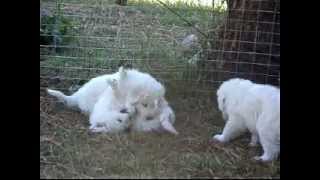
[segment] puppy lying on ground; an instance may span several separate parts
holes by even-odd
[[[68,96],[59,91],[55,90],[47,89],[48,94],[55,96],[58,100],[62,102],[69,107],[79,108],[78,109],[83,113],[87,115],[90,115],[93,110],[94,106],[100,97],[103,93],[109,86],[109,85],[108,81],[119,80],[122,69],[121,67],[118,72],[112,74],[108,74],[100,76],[93,78],[89,81],[86,83],[74,93],[72,95]]]
[[[103,132],[114,133],[121,132],[129,128],[131,119],[130,119],[135,113],[135,109],[133,105],[129,105],[125,106],[127,104],[126,99],[118,94],[119,91],[116,79],[115,81],[108,80],[107,83],[110,85],[106,89],[102,94],[95,105],[89,119],[90,123],[90,130],[93,132]]]
[[[160,100],[164,98],[165,92],[165,88],[149,74],[140,72],[134,69],[126,70],[120,67],[118,72],[112,74],[100,76],[92,79],[71,96],[65,96],[62,92],[48,89],[49,94],[56,97],[70,107],[77,107],[84,113],[90,116],[90,129],[95,132],[119,132],[124,130],[130,126],[130,124],[134,124],[135,130],[140,131],[147,131],[161,127],[162,123],[165,130],[167,128],[169,132],[176,133],[172,125],[174,121],[174,114],[168,104],[166,108],[158,106],[153,106],[153,104],[157,105]],[[154,120],[151,126],[146,117],[153,113],[159,111],[161,115],[153,116]],[[140,107],[141,103],[149,105],[145,110]],[[143,103],[140,97],[143,95],[149,98],[143,98]],[[136,109],[139,109],[140,114],[136,115]]]
[[[146,73],[142,73],[135,70],[129,69],[123,71],[120,75],[121,77],[118,84],[118,89],[117,93],[127,97],[125,98],[131,101],[136,103],[133,103],[136,110],[136,114],[132,118],[132,129],[136,131],[160,131],[165,130],[169,132],[177,135],[178,133],[173,126],[175,120],[175,116],[173,111],[164,98],[165,94],[165,88],[150,75]]]
[[[132,129],[136,130],[137,131],[153,131],[160,132],[164,131],[164,130],[174,134],[177,135],[179,134],[173,125],[175,121],[175,115],[173,111],[164,97],[162,97],[158,99],[153,103],[149,103],[144,100],[147,97],[143,97],[140,101],[138,101],[135,105],[137,112],[134,118]]]

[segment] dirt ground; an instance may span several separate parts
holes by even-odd
[[[221,132],[224,124],[220,114],[217,110],[214,98],[177,98],[167,97],[176,114],[175,128],[181,133],[177,136],[167,133],[142,133],[132,132],[112,135],[104,134],[93,134],[88,131],[88,118],[75,110],[68,109],[41,92],[40,99],[40,178],[47,178],[163,178],[167,177],[174,178],[193,178],[254,177],[280,178],[280,160],[265,164],[253,161],[253,156],[263,153],[261,147],[252,148],[247,146],[250,140],[248,133],[228,144],[208,143],[213,134]]]

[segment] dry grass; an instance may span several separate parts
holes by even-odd
[[[267,164],[258,163],[252,160],[253,156],[261,152],[261,148],[250,148],[246,145],[249,143],[249,135],[245,135],[237,140],[225,145],[208,143],[213,134],[220,132],[224,126],[219,113],[215,110],[214,105],[205,105],[203,100],[187,99],[173,99],[169,97],[177,116],[176,127],[180,133],[177,137],[167,133],[160,134],[156,133],[142,133],[132,132],[114,135],[100,134],[93,134],[88,131],[88,118],[76,111],[67,109],[60,104],[52,101],[48,101],[47,97],[41,96],[40,102],[40,177],[45,178],[123,178],[127,177],[134,178],[162,178],[166,177],[175,178],[188,178],[203,177],[207,178],[222,177],[280,177],[280,162],[275,162]],[[207,109],[199,107],[208,107]]]

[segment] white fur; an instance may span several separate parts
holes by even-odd
[[[218,108],[221,110],[226,123],[222,134],[215,135],[213,138],[221,142],[227,142],[235,138],[248,129],[252,134],[250,146],[255,146],[260,141],[264,151],[263,155],[259,157],[255,157],[255,159],[265,161],[270,161],[277,158],[280,151],[280,90],[277,88],[269,85],[255,84],[248,80],[234,78],[223,83],[217,91],[218,101]]]
[[[174,121],[174,114],[171,108],[167,104],[166,100],[164,98],[165,93],[165,89],[162,84],[157,81],[149,74],[140,72],[131,68],[130,70],[123,70],[120,74],[121,77],[118,84],[118,94],[121,94],[121,96],[126,96],[126,99],[132,103],[135,107],[138,113],[132,119],[133,126],[132,129],[136,131],[147,131],[160,130],[162,127],[172,133],[178,134],[176,130],[173,128],[172,124]],[[152,118],[152,120],[147,120],[148,118]]]
[[[48,93],[56,97],[61,101],[66,103],[70,107],[77,107],[84,113],[90,115],[90,129],[95,132],[118,132],[123,130],[132,124],[133,124],[135,130],[148,131],[152,129],[159,129],[160,125],[165,123],[165,127],[169,127],[169,131],[177,134],[172,125],[174,121],[174,114],[172,110],[168,105],[159,107],[158,106],[160,99],[164,98],[165,90],[161,83],[160,83],[150,75],[133,69],[125,70],[121,67],[118,72],[113,74],[100,76],[92,79],[71,96],[65,96],[62,92],[48,89]],[[139,109],[141,103],[150,105],[141,115],[134,116],[136,109]],[[152,122],[145,122],[146,116],[154,113],[159,112]],[[128,113],[121,113],[121,109],[127,109]],[[139,98],[143,96],[145,98]]]
[[[163,97],[159,99],[154,103],[148,103],[144,101],[139,101],[136,105],[137,113],[135,117],[135,121],[133,122],[133,126],[132,128],[137,131],[160,131],[165,130],[177,135],[178,133],[174,127],[173,126],[173,125],[175,121],[175,115],[173,111],[167,102],[164,97]]]
[[[175,120],[175,116],[172,109],[170,107],[164,97],[165,95],[165,89],[162,84],[155,80],[151,75],[134,70],[126,70],[121,73],[121,77],[119,83],[119,87],[118,89],[122,95],[126,94],[127,98],[131,102],[135,102],[135,105],[137,112],[136,116],[133,119],[133,125],[132,129],[138,131],[155,131],[163,129],[168,131],[174,134],[178,134],[178,133],[173,126]],[[153,120],[148,120],[150,118]]]
[[[121,94],[128,97],[129,98],[135,98],[143,96],[145,96],[145,99],[148,99],[149,103],[154,101],[160,97],[163,97],[165,94],[165,89],[161,83],[159,82],[149,74],[141,72],[138,71],[134,69],[130,69],[124,70],[122,69],[120,72],[121,79],[119,81],[119,87],[118,89],[122,92],[118,92]]]
[[[54,90],[49,89],[47,90],[50,95],[57,97],[59,101],[64,102],[67,106],[71,107],[75,107],[79,108],[82,112],[88,115],[92,112],[94,106],[100,97],[100,96],[109,85],[107,82],[109,80],[119,80],[120,76],[120,72],[115,72],[117,73],[103,75],[92,79],[81,87],[80,89],[70,96],[65,96],[62,92]]]
[[[119,103],[122,101],[115,96],[112,88],[108,87],[103,93],[100,97],[97,102],[94,106],[92,113],[90,115],[90,130],[94,132],[110,132],[108,133],[120,132],[124,130],[129,127],[130,113],[121,113],[120,111],[123,107],[123,103]]]
[[[119,93],[117,81],[121,80],[120,79],[123,68],[120,68],[118,72],[97,77],[92,79],[84,85],[76,92],[70,96],[65,96],[62,92],[48,89],[48,93],[56,97],[61,101],[65,103],[68,107],[75,107],[79,108],[82,112],[90,116],[90,130],[94,132],[118,132],[124,130],[128,125],[130,116],[135,113],[135,108],[131,104],[126,98],[126,96],[122,96]],[[122,109],[126,109],[126,113],[121,113]]]

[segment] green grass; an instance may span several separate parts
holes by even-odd
[[[186,19],[193,25],[199,24],[204,25],[210,21],[212,17],[211,16],[211,15],[213,11],[211,7],[204,6],[200,6],[194,3],[188,3],[181,1],[163,1],[168,7]],[[186,26],[190,26],[176,16],[171,13],[173,12],[171,12],[156,1],[154,0],[153,1],[147,0],[138,0],[136,1],[130,1],[132,2],[128,5],[136,5],[140,8],[137,9],[148,14],[156,15],[160,16],[160,21],[162,25],[169,25]]]
[[[200,31],[205,33],[209,29],[220,23],[211,24],[214,15],[214,20],[221,21],[223,17],[223,13],[219,12],[213,12],[212,8],[208,7],[197,6],[194,4],[187,4],[180,1],[173,3],[168,3],[169,7],[189,21],[193,25],[191,26],[158,3],[146,0],[130,1],[126,7],[120,7],[111,3],[111,1],[85,1],[78,3],[69,0],[60,2],[68,3],[59,7],[63,8],[60,12],[64,18],[69,20],[73,26],[65,37],[74,36],[73,41],[66,46],[70,47],[62,47],[63,51],[54,53],[41,53],[46,56],[46,61],[41,62],[40,66],[63,67],[78,67],[82,65],[89,66],[92,68],[102,68],[107,69],[109,73],[122,62],[114,62],[121,59],[128,60],[132,60],[134,67],[142,69],[153,69],[165,72],[168,67],[180,67],[180,71],[188,66],[187,62],[193,55],[201,50],[200,46],[196,49],[188,56],[182,52],[182,48],[179,44],[185,36],[191,33],[197,34],[201,42],[205,43],[205,38],[196,30],[192,27],[197,26]],[[67,68],[63,69],[59,68],[64,77],[75,78],[69,73]],[[84,18],[69,16],[72,15],[79,15]],[[57,6],[53,2],[50,6]],[[119,13],[125,14],[121,17]],[[43,7],[47,7],[44,2]],[[172,77],[176,79],[181,77]],[[98,19],[94,14],[98,15]]]

